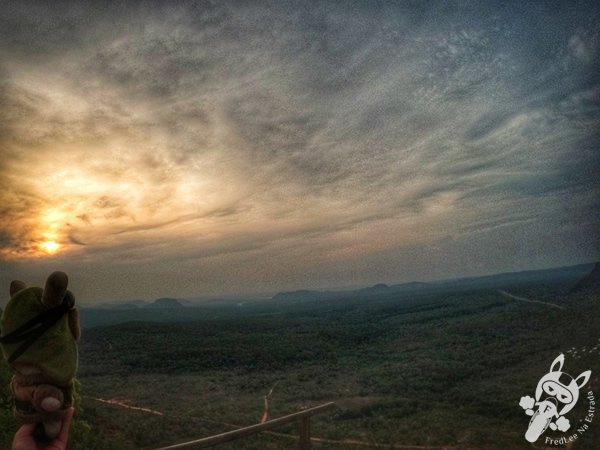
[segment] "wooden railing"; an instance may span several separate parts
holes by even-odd
[[[250,426],[188,442],[160,448],[155,450],[193,450],[207,448],[247,436],[257,434],[263,431],[271,430],[275,428],[292,422],[299,421],[299,450],[311,450],[310,425],[310,418],[314,415],[331,408],[335,406],[335,402],[330,402],[315,407]]]

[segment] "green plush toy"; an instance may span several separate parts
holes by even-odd
[[[77,340],[80,335],[79,318],[72,293],[67,290],[68,278],[64,272],[54,272],[48,278],[44,289],[33,287],[27,288],[23,282],[13,281],[10,287],[11,298],[3,312],[0,322],[0,342],[4,356],[13,375],[11,383],[11,387],[14,398],[14,414],[23,423],[41,423],[48,438],[57,437],[62,425],[62,419],[73,402],[73,382],[76,374],[78,362]]]

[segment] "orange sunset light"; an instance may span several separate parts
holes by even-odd
[[[39,246],[40,250],[48,254],[53,254],[57,252],[59,250],[60,246],[61,245],[54,241],[43,241]]]

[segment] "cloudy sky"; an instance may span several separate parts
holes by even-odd
[[[328,288],[466,276],[585,263],[600,259],[600,8],[597,2],[295,2],[267,2],[2,2],[0,13],[0,288],[7,293],[12,278],[40,285],[52,270],[66,270],[80,302],[170,296],[265,294],[300,288]]]

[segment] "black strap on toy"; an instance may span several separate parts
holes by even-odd
[[[67,291],[62,301],[61,305],[50,309],[39,314],[8,334],[0,337],[0,343],[11,344],[23,342],[7,359],[8,363],[11,363],[24,353],[34,342],[59,321],[61,317],[69,312],[74,307],[74,295],[69,291]]]

